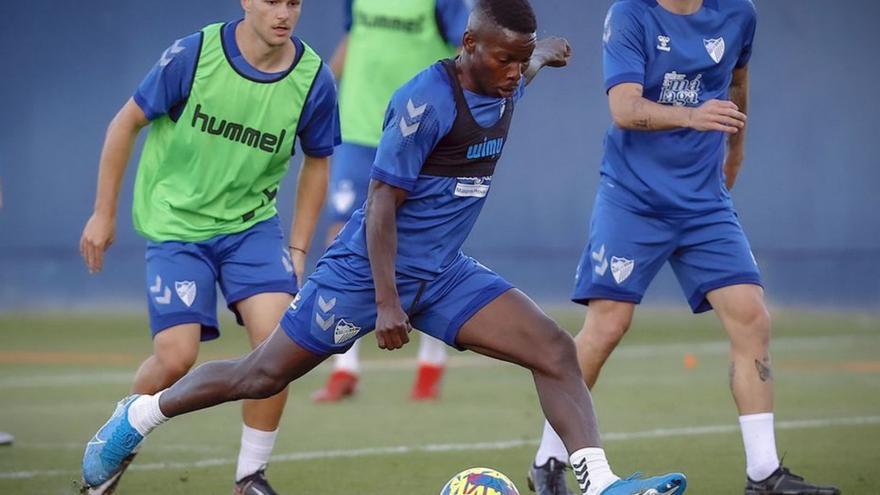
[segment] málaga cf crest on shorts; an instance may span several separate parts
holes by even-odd
[[[175,287],[177,294],[183,303],[188,307],[192,306],[196,296],[197,290],[197,284],[193,281],[175,281]]]

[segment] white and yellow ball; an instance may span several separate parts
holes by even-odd
[[[511,480],[501,473],[491,468],[478,467],[465,470],[457,474],[449,480],[441,491],[439,495],[519,495],[519,492]]]

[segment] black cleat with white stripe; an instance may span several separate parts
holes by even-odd
[[[747,478],[745,490],[745,495],[840,495],[840,490],[836,487],[815,485],[808,482],[802,477],[793,473],[785,467],[781,466],[766,479],[761,481],[754,481]]]

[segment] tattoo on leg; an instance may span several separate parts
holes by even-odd
[[[766,382],[773,379],[772,372],[770,365],[770,360],[769,356],[763,358],[763,360],[755,360],[755,365],[758,372],[759,377],[761,381]]]

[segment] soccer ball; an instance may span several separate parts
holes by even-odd
[[[511,480],[501,473],[491,468],[478,467],[465,470],[452,477],[441,490],[440,495],[519,495],[519,492]]]

